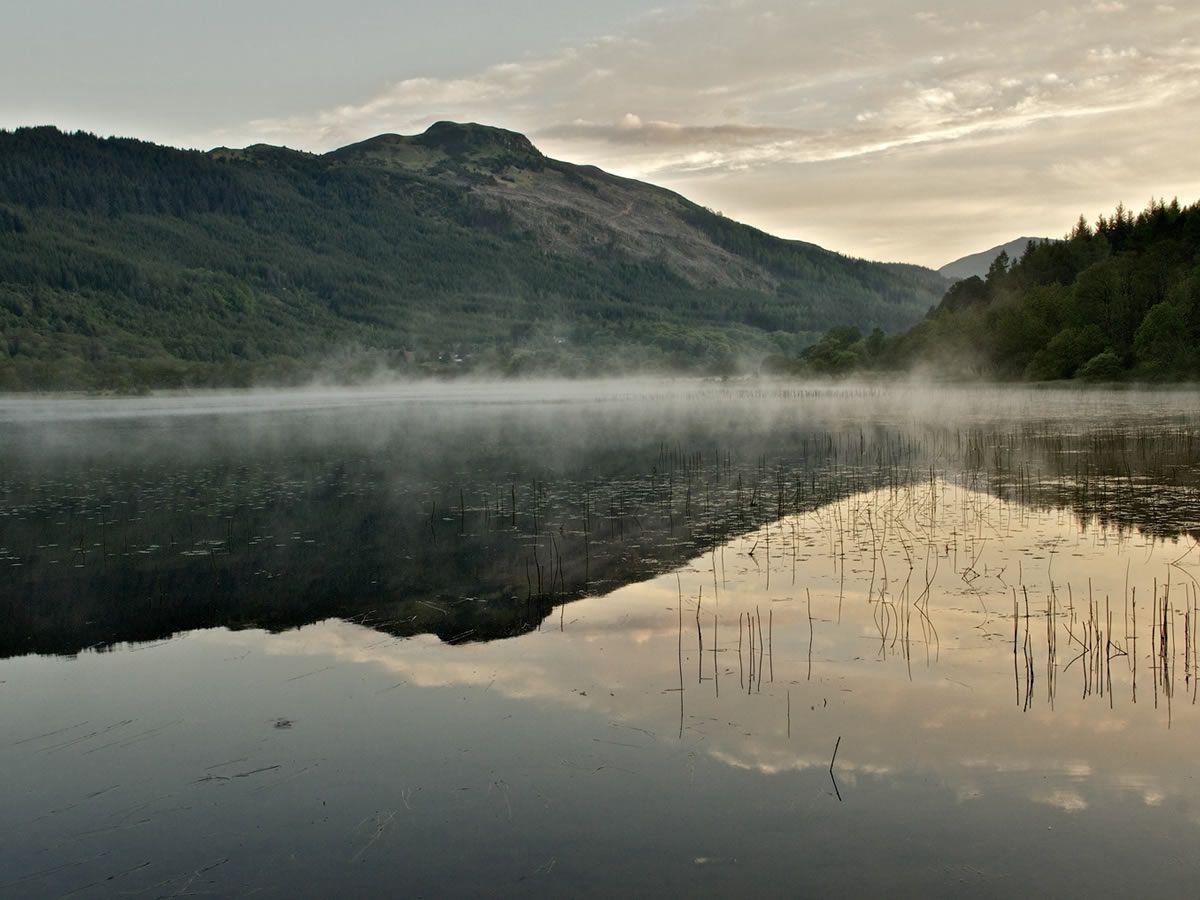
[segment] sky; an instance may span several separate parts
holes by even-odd
[[[1020,236],[1061,236],[1082,213],[1091,219],[1121,203],[1139,209],[1153,197],[1200,201],[1200,4],[1192,0],[1083,0],[1053,4],[1040,0],[739,0],[581,3],[522,0],[411,2],[407,0],[0,0],[0,128],[43,123],[200,149],[265,142],[321,152],[384,132],[417,133],[439,119],[482,122],[524,132],[548,155],[664,185],[729,216],[785,237],[807,240],[851,255],[935,266]]]

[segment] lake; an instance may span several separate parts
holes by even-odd
[[[1192,894],[1199,873],[1200,793],[1191,758],[1200,736],[1200,395],[1192,390],[1100,390],[628,380],[618,382],[449,384],[118,399],[0,399],[0,897],[396,895],[1102,895]]]

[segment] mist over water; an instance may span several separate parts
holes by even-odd
[[[1200,510],[1200,405],[1195,390],[1093,390],[630,379],[612,382],[474,382],[102,399],[0,399],[0,716],[7,725],[0,746],[0,894],[357,891],[388,883],[408,894],[440,893],[451,869],[466,893],[714,892],[924,893],[1182,889],[1198,874],[1185,849],[1197,834],[1188,758],[1195,741]]]

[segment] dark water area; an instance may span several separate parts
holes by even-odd
[[[0,896],[367,895],[610,895],[615,893],[913,895],[1192,891],[1198,808],[1190,751],[1195,742],[1200,559],[1200,397],[1194,392],[633,382],[422,386],[361,391],[0,402]]]

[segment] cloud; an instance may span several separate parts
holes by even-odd
[[[340,140],[354,140],[374,133],[398,121],[405,123],[428,116],[428,111],[434,109],[457,110],[514,101],[535,91],[540,81],[571,62],[576,53],[569,49],[554,56],[526,62],[497,64],[475,75],[450,79],[415,77],[400,81],[361,103],[343,105],[311,114],[279,119],[266,118],[252,121],[249,127],[268,137],[286,137],[306,145],[326,146]]]
[[[793,138],[803,133],[799,129],[734,124],[690,125],[658,120],[644,121],[636,114],[626,113],[613,123],[601,123],[578,119],[569,124],[553,126],[540,132],[545,136],[560,138],[602,139],[620,143],[631,143],[653,145],[690,146],[708,144],[733,144],[754,145],[767,141],[777,141]]]

